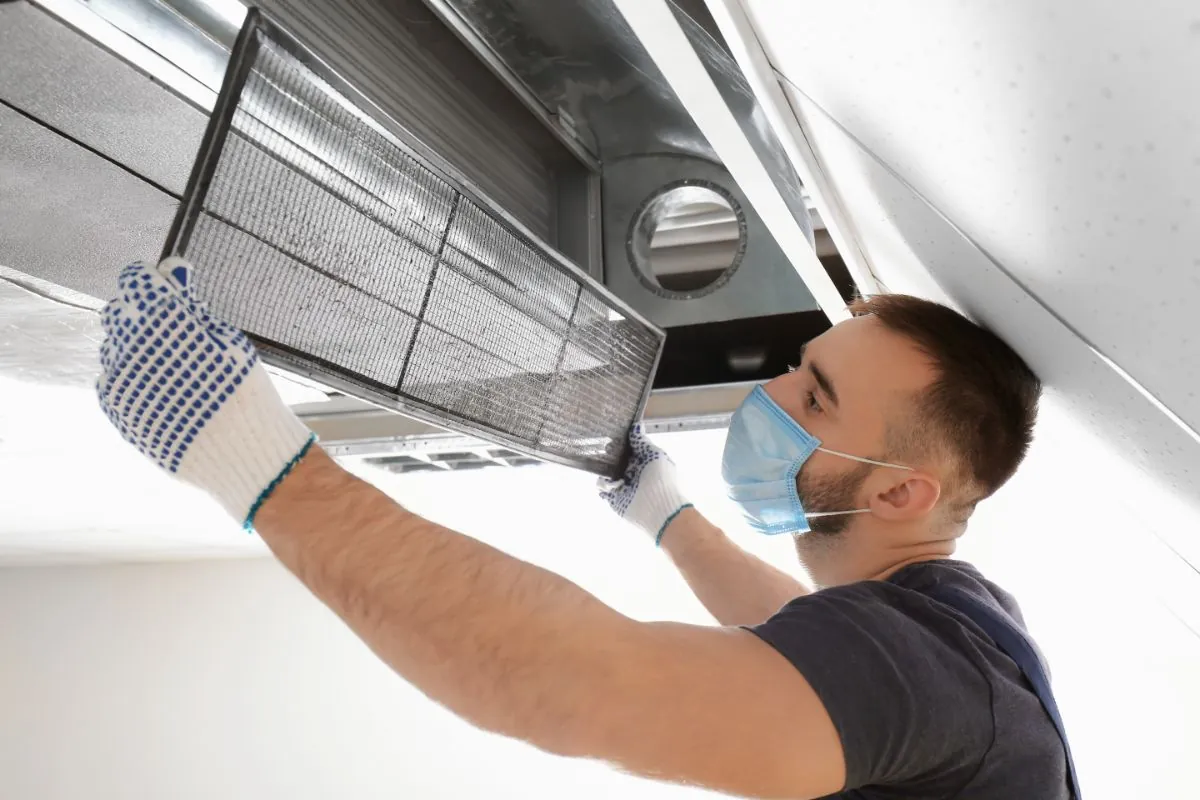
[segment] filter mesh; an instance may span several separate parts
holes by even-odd
[[[510,446],[525,453],[609,475],[618,475],[625,457],[627,432],[642,410],[664,338],[662,331],[639,319],[577,269],[524,232],[448,172],[433,154],[351,102],[356,93],[256,10],[248,16],[167,250],[191,259],[196,268],[195,291],[217,314],[250,333],[268,359],[321,379],[342,390],[450,428]]]

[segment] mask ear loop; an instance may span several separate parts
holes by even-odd
[[[910,471],[916,471],[911,467],[889,463],[852,455],[822,447],[818,447],[816,450],[858,462],[876,466],[892,468]]]
[[[858,509],[854,510],[819,512],[805,513],[806,518],[818,518],[842,515],[868,513],[870,513],[871,509]]]
[[[856,456],[818,446],[817,450],[854,461],[871,465],[882,467],[899,469],[909,471],[916,471],[911,467],[894,464]],[[854,510],[818,512],[805,513],[806,518],[819,518],[851,514],[871,513],[871,509],[858,509]]]

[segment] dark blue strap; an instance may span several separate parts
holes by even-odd
[[[1049,678],[1039,655],[1026,634],[1009,615],[957,587],[938,586],[923,592],[928,596],[959,611],[981,628],[1005,654],[1009,656],[1023,672],[1056,728],[1065,750],[1070,782],[1070,789],[1075,800],[1081,800],[1075,768],[1064,725],[1051,689]]]

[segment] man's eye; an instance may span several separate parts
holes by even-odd
[[[808,410],[814,413],[821,413],[823,410],[814,392],[810,391],[806,393],[807,401],[806,403]]]

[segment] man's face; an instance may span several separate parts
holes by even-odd
[[[935,375],[926,358],[908,341],[868,316],[842,322],[806,345],[799,368],[768,383],[764,388],[773,401],[830,449],[875,460],[884,460],[887,422],[903,412],[912,395],[929,385]],[[804,464],[798,479],[799,494],[807,512],[864,509],[872,492],[886,490],[886,482],[897,480],[893,470],[884,470],[818,451]],[[856,514],[811,519],[812,534],[838,535],[854,522]],[[879,475],[879,486],[869,485],[878,473],[893,473]]]

